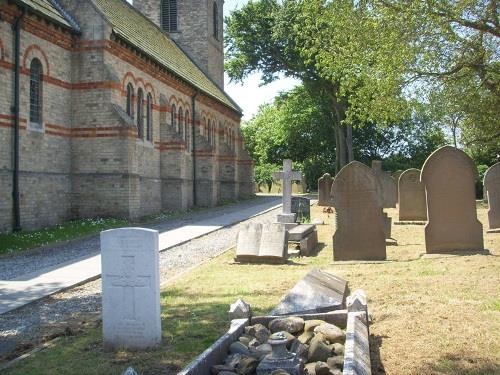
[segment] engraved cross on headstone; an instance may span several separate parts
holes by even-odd
[[[125,308],[123,312],[123,318],[127,320],[136,320],[136,315],[135,313],[136,309],[135,288],[150,287],[151,280],[150,276],[136,276],[135,271],[135,256],[122,256],[122,268],[121,275],[106,275],[110,282],[111,287],[117,287],[122,288],[123,294],[123,300]]]
[[[292,183],[292,181],[302,181],[302,176],[301,172],[297,171],[292,171],[292,160],[286,158],[283,162],[283,171],[273,173],[273,178],[277,180],[282,180],[283,190],[283,204],[282,211],[284,216],[292,215],[291,210]]]

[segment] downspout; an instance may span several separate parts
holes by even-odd
[[[196,98],[198,94],[198,90],[191,98],[192,102],[192,127],[191,131],[192,137],[191,136],[192,143],[191,141],[192,163],[192,176],[193,181],[192,186],[193,202],[193,206],[196,206],[196,161],[195,148],[196,150],[195,141],[195,131],[196,111],[195,113],[196,107]]]
[[[14,231],[21,231],[20,195],[19,182],[20,156],[20,76],[21,72],[20,65],[20,39],[22,20],[25,14],[25,9],[22,7],[22,14],[17,18],[13,27],[15,34],[15,39],[14,54],[15,58],[14,95],[14,150],[13,183],[13,195]]]

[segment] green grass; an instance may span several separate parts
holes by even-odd
[[[7,255],[29,249],[62,241],[73,239],[100,232],[100,231],[127,225],[128,221],[123,219],[98,218],[94,219],[84,219],[67,222],[56,226],[33,231],[23,231],[4,234],[0,234],[0,255]]]

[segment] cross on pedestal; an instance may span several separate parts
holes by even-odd
[[[123,318],[126,320],[136,320],[136,311],[135,288],[150,287],[150,276],[135,276],[135,263],[134,256],[122,256],[122,270],[121,275],[106,275],[110,282],[111,287],[118,287],[122,288],[123,296]]]
[[[283,181],[283,201],[282,214],[278,215],[278,222],[287,223],[291,223],[295,222],[295,214],[291,212],[292,183],[292,181],[302,181],[302,176],[301,172],[297,171],[292,171],[292,160],[286,158],[283,162],[283,171],[273,173],[273,176],[274,179]]]

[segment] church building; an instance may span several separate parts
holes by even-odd
[[[124,0],[0,0],[0,232],[22,229],[34,229],[80,218],[99,217],[118,217],[133,219],[166,211],[185,210],[195,206],[210,206],[251,196],[253,192],[253,163],[243,144],[240,131],[241,109],[223,90],[223,0],[135,0],[130,4]]]

